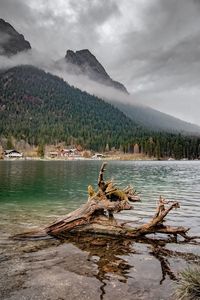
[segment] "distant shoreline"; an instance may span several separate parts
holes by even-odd
[[[57,161],[69,161],[67,162],[74,161],[191,161],[200,161],[199,159],[190,160],[188,159],[176,159],[168,158],[164,159],[164,158],[161,159],[144,157],[142,158],[135,158],[127,156],[110,156],[112,157],[107,157],[98,159],[90,158],[50,158],[45,157],[43,158],[37,157],[33,157],[13,158],[5,158],[0,160],[1,161],[50,161],[48,162]]]

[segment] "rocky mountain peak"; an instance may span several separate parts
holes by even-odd
[[[10,56],[13,55],[17,54],[19,52],[31,49],[31,47],[30,43],[26,40],[25,40],[24,36],[16,31],[9,23],[2,19],[0,19],[0,55]]]
[[[87,76],[92,80],[100,83],[104,85],[112,87],[121,91],[125,93],[128,93],[126,89],[122,84],[118,82],[113,80],[108,74],[104,68],[94,55],[87,49],[77,51],[67,50],[65,58],[65,62],[70,65],[69,71],[72,72],[76,73],[80,73]]]

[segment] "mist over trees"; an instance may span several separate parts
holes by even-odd
[[[64,142],[67,144],[80,144],[83,148],[98,151],[104,151],[112,148],[119,149],[126,153],[133,153],[135,144],[139,145],[139,151],[147,155],[159,158],[166,157],[182,158],[186,157],[192,159],[200,157],[200,138],[183,136],[179,134],[173,134],[162,132],[155,132],[149,129],[144,128],[129,118],[118,109],[95,96],[93,96],[76,88],[70,86],[64,81],[58,77],[50,74],[31,66],[19,66],[0,73],[0,136],[7,138],[9,142],[11,136],[18,140],[22,139],[32,145],[40,145],[41,152],[45,144],[55,144],[59,142]]]

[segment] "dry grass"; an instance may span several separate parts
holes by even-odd
[[[177,300],[195,300],[200,299],[200,267],[195,267],[193,268],[189,268],[185,270],[180,273],[180,280],[178,283],[175,294]]]

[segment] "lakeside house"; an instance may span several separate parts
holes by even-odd
[[[105,157],[104,155],[99,153],[95,153],[92,157],[92,159],[101,159]]]
[[[4,153],[4,157],[7,158],[22,158],[23,156],[23,154],[14,149],[9,149],[11,150],[5,150]]]
[[[58,156],[58,151],[52,151],[50,152],[49,153],[49,157],[52,158],[57,158]]]
[[[63,149],[49,152],[50,159],[51,158],[66,158],[70,159],[81,158],[80,151],[78,149],[74,148],[65,148]]]

